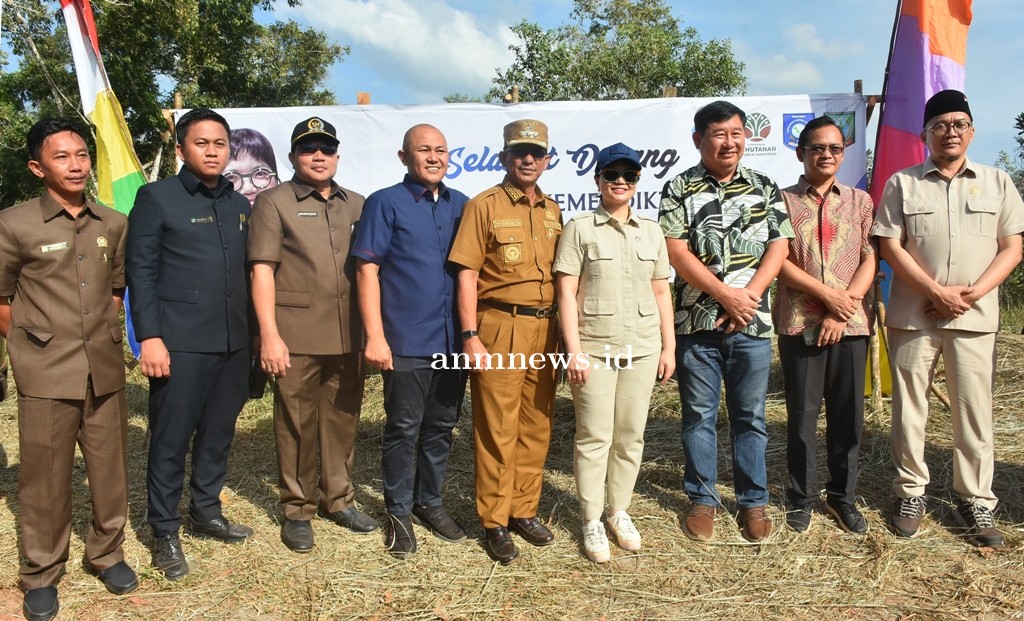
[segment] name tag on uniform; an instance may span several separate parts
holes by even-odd
[[[208,217],[194,218],[190,219],[191,224],[195,224],[214,223],[214,216],[206,216]]]
[[[39,248],[42,253],[47,253],[66,249],[70,247],[67,241],[62,242],[44,245]]]
[[[318,217],[319,213],[315,211],[300,211],[296,213],[298,217]]]
[[[520,219],[497,219],[492,221],[493,228],[519,228],[523,226],[523,221]]]

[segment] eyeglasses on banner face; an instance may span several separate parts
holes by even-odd
[[[951,123],[939,122],[932,124],[926,128],[934,136],[942,136],[951,130],[958,136],[962,136],[972,126],[971,122],[964,120],[958,120]]]
[[[334,156],[338,151],[338,146],[318,143],[301,143],[295,146],[295,152],[300,155],[310,155],[319,151],[326,156]]]
[[[815,156],[821,156],[827,151],[834,156],[838,156],[844,153],[846,147],[842,145],[826,145],[817,144],[804,147],[805,152],[809,153]]]
[[[607,169],[601,172],[601,179],[607,183],[614,183],[620,179],[623,179],[626,184],[633,185],[639,182],[640,175],[640,171],[626,170]]]
[[[226,171],[224,174],[226,178],[233,186],[236,191],[240,191],[247,178],[256,189],[263,189],[269,186],[278,174],[266,168],[260,167],[247,174],[241,174],[235,171]]]

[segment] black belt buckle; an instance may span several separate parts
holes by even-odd
[[[554,316],[557,308],[555,305],[551,307],[537,309],[536,314],[537,318],[545,319]]]

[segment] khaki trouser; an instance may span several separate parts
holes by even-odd
[[[992,386],[995,357],[995,334],[953,330],[903,330],[890,328],[888,332],[893,374],[893,394],[892,449],[897,475],[893,483],[894,495],[905,498],[923,495],[930,475],[925,460],[925,428],[928,415],[929,388],[939,356],[944,359],[946,384],[951,404],[953,445],[953,489],[961,500],[976,501],[994,510],[997,501],[991,489],[994,465],[992,417]]]
[[[80,446],[85,463],[94,516],[86,535],[84,561],[97,571],[102,571],[124,559],[122,546],[127,515],[127,408],[125,390],[121,390],[98,397],[90,394],[85,400],[57,400],[19,395],[19,496],[22,540],[24,559],[20,569],[21,587],[27,590],[54,585],[63,573],[68,556],[72,511],[72,479],[76,443]]]
[[[483,528],[507,526],[509,517],[523,518],[537,516],[543,472],[551,434],[554,404],[556,371],[548,359],[540,368],[509,369],[509,354],[524,354],[528,361],[530,354],[556,352],[556,322],[553,317],[544,319],[523,315],[516,316],[496,309],[487,309],[477,314],[480,338],[490,354],[502,354],[506,368],[471,373],[471,387],[474,427],[477,510]]]
[[[629,368],[617,368],[613,357],[610,369],[602,357],[591,356],[589,375],[586,384],[571,386],[576,415],[574,467],[581,513],[584,522],[600,519],[605,504],[605,488],[607,484],[607,506],[610,512],[628,509],[639,472],[644,449],[644,434],[652,391],[660,357],[656,354],[632,359]]]

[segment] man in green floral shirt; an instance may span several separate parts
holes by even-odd
[[[670,264],[677,270],[675,313],[677,340],[676,355],[682,411],[682,436],[685,458],[684,489],[692,503],[683,527],[689,537],[703,542],[713,538],[716,507],[722,503],[714,488],[717,477],[717,416],[724,379],[731,430],[735,491],[743,537],[752,542],[764,541],[773,531],[766,509],[769,499],[765,458],[767,435],[764,409],[770,364],[772,324],[767,291],[788,253],[788,239],[794,236],[777,184],[766,175],[739,165],[745,148],[745,112],[727,101],[716,101],[700,109],[695,116],[694,144],[701,152],[701,162],[670,180],[663,189],[658,218],[666,238]]]

